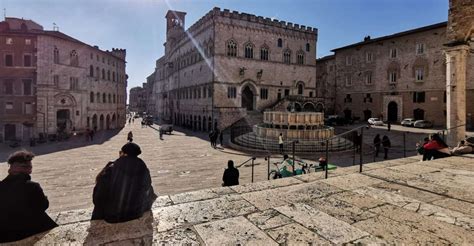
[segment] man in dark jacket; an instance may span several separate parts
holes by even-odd
[[[228,168],[224,171],[223,178],[223,186],[230,186],[239,185],[239,173],[238,169],[234,167],[234,162],[231,160],[229,160],[228,163]]]
[[[141,152],[140,147],[134,143],[127,143],[122,148],[120,152],[120,157],[115,161],[107,164],[97,177],[93,195],[94,210],[92,216],[92,220],[103,219],[110,223],[114,223],[127,221],[139,218],[145,212],[150,210],[153,202],[156,198],[151,183],[151,179],[149,171],[146,165],[141,159],[137,157]]]
[[[2,181],[0,181],[0,243],[16,241],[53,228],[58,226],[45,212],[49,206],[49,202],[42,189],[38,183],[31,181],[30,175],[32,171],[32,161],[34,154],[28,151],[22,150],[14,153],[9,157],[8,162],[10,166],[7,177]]]

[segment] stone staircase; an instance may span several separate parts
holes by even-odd
[[[259,124],[263,122],[263,113],[258,111],[247,111],[247,115],[236,122],[226,129],[229,129],[233,127],[252,127],[257,124]]]
[[[428,245],[439,244],[474,245],[474,154],[430,161],[420,162],[418,156],[366,164],[362,173],[358,173],[359,167],[355,166],[330,170],[328,179],[320,172],[269,181],[230,187],[222,187],[159,197],[151,210],[139,219],[125,223],[109,224],[102,221],[89,221],[91,209],[62,212],[52,216],[60,226],[52,230],[15,243],[19,245],[83,244],[90,245],[104,244],[125,245],[237,245],[254,245],[363,244]]]

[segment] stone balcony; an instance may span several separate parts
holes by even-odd
[[[92,245],[103,244],[132,245],[184,245],[273,245],[284,244],[291,245],[326,244],[401,244],[412,245],[441,244],[474,245],[474,154],[461,157],[453,157],[420,163],[419,157],[413,157],[366,164],[363,173],[358,172],[359,166],[337,169],[329,172],[329,179],[324,179],[324,174],[320,172],[276,180],[230,187],[222,187],[159,197],[151,210],[140,219],[124,223],[110,224],[101,221],[90,221],[91,209],[63,212],[51,216],[60,226],[52,230],[15,243],[23,245],[84,244]]]

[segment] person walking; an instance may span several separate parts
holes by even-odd
[[[388,121],[387,124],[387,130],[390,131],[391,129],[391,121]]]
[[[127,135],[127,141],[129,142],[133,142],[133,134],[131,130]]]
[[[219,139],[221,147],[223,147],[223,132],[220,132],[219,137]]]
[[[380,134],[377,134],[374,138],[373,142],[375,150],[375,157],[379,157],[378,156],[380,150],[380,147],[381,143]]]
[[[8,172],[8,176],[0,182],[0,243],[12,242],[23,239],[38,233],[50,230],[58,225],[50,218],[46,212],[49,206],[49,202],[42,189],[38,183],[31,181],[32,165],[32,161],[34,154],[26,150],[22,150],[12,153],[7,161],[10,166]]]
[[[224,170],[223,179],[222,177],[223,182],[222,186],[230,186],[239,185],[239,171],[238,169],[234,167],[234,162],[231,160],[229,160],[228,163],[228,168]]]
[[[128,124],[130,125],[132,120],[131,116],[128,120]]]
[[[93,197],[94,209],[92,215],[91,220],[104,220],[110,223],[114,223],[123,222],[136,219],[142,216],[144,212],[151,210],[152,204],[157,197],[151,185],[151,178],[149,170],[143,160],[137,157],[142,153],[140,147],[134,143],[127,143],[121,148],[118,159],[107,164],[96,177],[96,184],[93,191]]]
[[[284,150],[284,143],[282,135],[282,133],[280,133],[278,138],[279,140],[278,139],[279,146],[280,154],[283,154]]]
[[[211,145],[211,147],[214,147],[213,138],[214,140],[213,135],[214,137],[214,132],[212,129],[210,133],[209,132],[209,137]]]
[[[388,159],[388,151],[390,147],[391,149],[391,144],[390,140],[388,136],[384,135],[382,139],[382,145],[384,149],[384,159]]]
[[[89,132],[90,137],[90,141],[93,141],[95,133],[96,129],[95,131],[96,128],[96,126],[94,129]]]

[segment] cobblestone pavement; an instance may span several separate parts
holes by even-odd
[[[358,173],[358,167],[332,169],[328,180],[320,172],[281,179],[229,187],[221,187],[158,197],[151,212],[146,213],[139,219],[123,223],[109,224],[102,221],[90,221],[91,208],[58,213],[50,215],[60,226],[48,232],[39,234],[16,243],[23,245],[81,244],[88,245],[116,244],[121,245],[331,245],[474,245],[474,154],[421,162],[418,158],[412,157],[367,164],[363,173]]]
[[[116,159],[121,146],[126,143],[126,136],[129,131],[134,131],[134,141],[141,146],[143,152],[140,157],[146,162],[150,170],[154,189],[161,195],[166,195],[201,189],[221,186],[223,170],[227,165],[227,160],[232,159],[237,165],[249,159],[252,153],[244,153],[226,148],[216,149],[211,149],[206,133],[199,133],[178,129],[171,135],[164,135],[164,140],[159,140],[158,132],[153,128],[141,128],[138,119],[134,124],[125,126],[122,130],[101,132],[96,135],[93,143],[86,142],[84,137],[78,136],[65,142],[49,143],[30,148],[37,156],[34,160],[34,166],[32,179],[40,183],[50,201],[50,212],[64,211],[74,209],[87,208],[92,206],[92,194],[95,176],[108,161]],[[388,135],[391,139],[393,148],[389,151],[389,159],[404,157],[403,143],[406,142],[406,156],[416,155],[414,148],[415,143],[423,138],[431,130],[407,129],[414,132],[407,133],[404,140],[403,131],[407,130],[394,126],[392,131],[388,132],[385,128],[374,128],[364,131],[364,150],[363,163],[383,160],[383,153],[374,159],[373,149],[370,145],[375,134]],[[351,150],[343,152],[329,153],[329,162],[340,166],[351,166],[355,164],[359,164],[360,156]],[[254,172],[254,181],[262,181],[267,179],[267,161],[261,156],[257,157]],[[243,166],[240,170],[240,184],[251,183],[251,167]],[[3,146],[0,150],[0,162],[5,162],[7,157],[14,149]],[[7,165],[0,164],[0,179],[7,175]],[[305,156],[306,160],[319,158],[323,153],[317,153],[311,156]],[[281,156],[276,155],[270,160],[275,161],[281,160]],[[341,130],[347,130],[356,126],[349,126]]]

